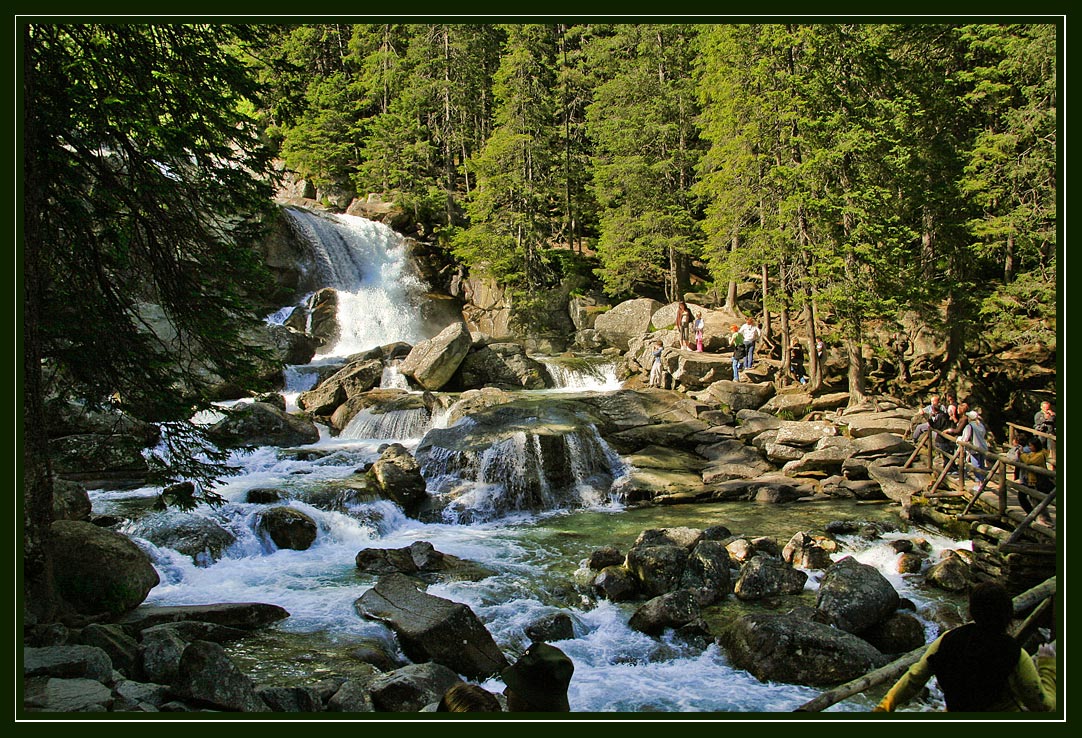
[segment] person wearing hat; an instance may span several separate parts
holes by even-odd
[[[574,670],[574,665],[571,659],[558,648],[543,642],[536,642],[531,645],[514,664],[504,669],[501,676],[506,686],[504,693],[507,699],[508,712],[570,712],[567,692]]]

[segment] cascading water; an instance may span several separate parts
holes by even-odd
[[[354,643],[374,638],[394,651],[398,646],[386,625],[358,617],[352,603],[375,584],[377,576],[359,572],[354,560],[364,548],[401,548],[423,539],[444,553],[481,564],[495,573],[481,581],[453,581],[429,585],[430,594],[469,605],[509,656],[529,645],[523,631],[542,617],[561,611],[572,616],[576,637],[555,643],[576,663],[568,695],[573,712],[789,712],[820,693],[815,688],[760,681],[731,665],[717,644],[698,649],[671,633],[655,638],[629,628],[628,620],[640,602],[616,603],[587,596],[593,572],[584,565],[591,552],[605,545],[626,550],[644,528],[725,525],[736,532],[786,539],[796,531],[812,529],[831,519],[895,520],[887,508],[845,500],[795,505],[732,503],[635,509],[622,506],[621,482],[628,469],[588,417],[577,417],[565,392],[606,393],[619,389],[614,364],[543,359],[557,387],[552,391],[518,393],[527,399],[513,408],[478,410],[449,426],[450,403],[409,391],[393,367],[385,369],[382,385],[397,388],[400,404],[361,409],[338,437],[322,426],[319,442],[296,450],[267,447],[232,454],[229,462],[241,470],[215,489],[227,502],[222,508],[162,513],[151,508],[160,489],[90,490],[95,514],[125,518],[122,529],[151,556],[162,582],[147,596],[147,605],[181,605],[223,602],[266,602],[284,607],[291,616],[259,636],[229,646],[232,659],[262,685],[311,687],[325,675],[349,676],[360,663],[348,655]],[[423,337],[412,301],[422,288],[399,259],[404,251],[396,238],[362,219],[288,211],[301,232],[309,234],[325,283],[358,298],[339,301],[342,339],[330,354],[305,367],[291,367],[286,376],[287,407],[294,410],[296,394],[310,388],[333,357],[398,341],[414,343]],[[363,483],[364,472],[390,440],[414,452],[440,514],[423,521],[408,518],[394,502],[373,499]],[[856,536],[843,542],[843,552],[878,568],[921,613],[951,602],[951,595],[923,590],[897,571],[898,552],[884,540],[869,542]],[[264,511],[284,505],[311,518],[318,533],[306,550],[278,549],[258,527]],[[832,711],[870,710],[868,699],[860,695],[835,706]],[[933,551],[959,547],[955,541],[921,531]],[[808,572],[807,597],[813,597],[822,572]],[[497,693],[504,688],[497,678],[481,685]]]
[[[540,357],[533,357],[543,364],[552,381],[552,389],[571,392],[580,391],[607,392],[622,389],[622,384],[616,374],[616,363],[609,359],[601,357],[593,358],[578,358],[569,360],[561,357]]]
[[[414,344],[426,338],[419,300],[428,287],[410,266],[406,239],[387,226],[364,218],[342,214],[318,214],[307,210],[285,208],[297,231],[308,241],[314,259],[313,274],[309,277],[317,286],[334,288],[337,292],[339,337],[336,344],[321,352],[324,356],[346,356],[375,347],[398,341]]]

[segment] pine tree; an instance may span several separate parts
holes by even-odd
[[[698,204],[692,192],[695,164],[701,152],[695,122],[697,111],[691,68],[694,27],[681,25],[618,25],[593,37],[588,50],[591,64],[603,79],[594,91],[594,97],[587,110],[587,129],[594,148],[591,168],[592,190],[600,208],[598,253],[602,263],[599,273],[609,294],[620,295],[655,289],[671,300],[678,299],[688,286],[689,261],[698,253],[701,237],[696,221]]]
[[[235,56],[254,40],[256,29],[221,25],[101,25],[27,24],[20,27],[23,54],[22,191],[24,431],[26,606],[40,618],[53,614],[46,543],[52,508],[45,398],[72,397],[92,408],[113,404],[139,418],[175,426],[184,453],[173,456],[182,477],[202,483],[198,499],[214,502],[213,484],[225,470],[220,452],[202,441],[200,430],[188,422],[194,412],[207,407],[207,371],[256,387],[252,352],[244,347],[242,332],[259,321],[246,299],[265,286],[264,272],[248,245],[259,231],[270,200],[270,159],[251,120],[243,111],[259,100],[249,69]],[[179,349],[146,328],[144,305],[158,305],[183,344]],[[161,467],[159,481],[170,481],[178,469]],[[208,463],[200,463],[197,446],[208,453]]]

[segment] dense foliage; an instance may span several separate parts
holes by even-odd
[[[953,357],[978,322],[1016,340],[1055,341],[1055,301],[1019,301],[1036,290],[1054,294],[1057,185],[1057,26],[1053,24],[721,24],[379,25],[278,27],[276,45],[302,73],[268,78],[277,99],[295,101],[267,118],[288,165],[319,183],[391,196],[432,222],[456,257],[528,295],[549,289],[559,275],[544,252],[568,247],[595,255],[599,284],[615,298],[647,294],[670,300],[683,293],[749,279],[770,279],[762,310],[828,315],[832,335],[850,345],[855,362],[868,318],[890,321],[902,306],[933,318],[945,304]],[[1046,327],[1036,334],[1015,328],[1028,316]]]
[[[255,99],[256,87],[236,52],[257,39],[251,28],[222,26],[36,25],[27,28],[25,187],[27,249],[34,254],[31,297],[37,305],[38,348],[48,381],[47,396],[118,407],[143,420],[183,423],[208,402],[202,388],[223,377],[253,385],[255,367],[241,331],[258,318],[247,306],[246,295],[262,288],[263,268],[249,247],[270,201],[270,181],[252,175],[269,170],[270,152],[258,144],[260,132],[241,111]],[[185,452],[173,455],[190,465],[184,478],[199,478],[198,458],[186,443]]]
[[[782,347],[789,346],[790,316],[800,316],[809,344],[822,329],[848,348],[850,393],[862,395],[866,332],[871,321],[889,325],[906,309],[946,328],[948,365],[961,359],[966,342],[1036,343],[1055,351],[1059,185],[1057,71],[1063,43],[1056,24],[912,24],[492,24],[412,23],[283,25],[22,23],[21,27],[23,362],[29,577],[46,579],[38,553],[50,506],[45,399],[119,408],[166,428],[166,446],[150,460],[160,482],[200,479],[208,502],[223,459],[188,420],[208,403],[208,384],[224,377],[257,386],[243,331],[256,318],[246,304],[264,277],[249,245],[272,201],[271,157],[310,180],[324,197],[380,195],[400,205],[455,258],[504,285],[522,316],[543,316],[553,294],[584,288],[584,263],[612,299],[648,295],[671,301],[693,290],[726,289],[731,307],[737,282],[756,281],[764,320],[779,316]],[[821,375],[812,355],[813,385]]]

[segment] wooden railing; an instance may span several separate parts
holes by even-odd
[[[1017,524],[1009,537],[1000,545],[1001,549],[1015,544],[1025,530],[1030,530],[1055,540],[1055,526],[1044,522],[1046,518],[1043,514],[1056,499],[1056,470],[1029,465],[992,449],[983,450],[940,431],[928,429],[902,467],[908,472],[930,474],[932,478],[927,490],[928,498],[959,497],[968,498],[968,503],[958,518],[964,520],[1009,520]],[[1010,493],[1027,496],[1036,503],[1028,514],[1021,514],[1008,509],[1008,497]],[[987,491],[996,496],[997,513],[993,515],[975,514],[971,510]],[[1026,478],[1029,473],[1052,480],[1053,490],[1046,494],[1020,481],[1016,477]],[[987,469],[978,469],[968,462],[969,451],[982,455]],[[975,489],[970,489],[966,482],[967,477],[977,482]],[[926,459],[927,466],[914,466],[918,459]],[[1041,434],[1055,441],[1055,437],[1048,434]]]

